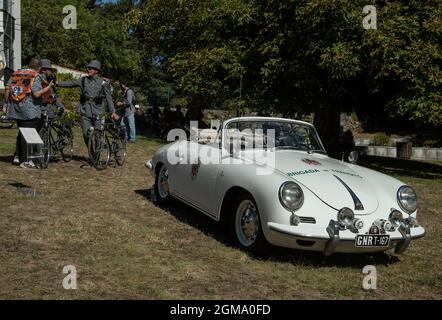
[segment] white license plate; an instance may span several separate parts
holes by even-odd
[[[388,235],[357,235],[355,241],[355,247],[388,247],[390,242],[390,236]]]

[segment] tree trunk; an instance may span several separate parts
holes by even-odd
[[[326,106],[328,107],[317,108],[314,118],[314,124],[320,137],[323,144],[330,157],[341,159],[341,155],[339,155],[339,140],[340,128],[341,112],[340,108],[335,107],[331,106]]]

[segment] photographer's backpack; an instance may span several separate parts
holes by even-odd
[[[21,69],[14,72],[11,77],[11,82],[9,86],[10,90],[10,98],[12,101],[17,103],[23,100],[26,96],[30,95],[32,91],[32,87],[34,83],[35,79],[39,74],[37,71],[25,69]]]

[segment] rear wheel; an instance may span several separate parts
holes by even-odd
[[[118,166],[123,166],[125,162],[127,154],[127,150],[126,141],[127,140],[120,138],[113,140],[113,146],[114,150],[115,160]]]
[[[73,151],[74,153],[73,144],[73,135],[72,130],[68,130],[64,133],[63,140],[63,146],[61,150],[61,154],[64,161],[66,162],[70,162],[73,158]]]
[[[6,115],[2,112],[0,112],[0,128],[5,129],[12,128],[14,124],[14,122],[6,117]]]
[[[169,193],[169,173],[168,169],[165,165],[161,165],[160,169],[156,173],[154,190],[156,199],[154,200],[159,204],[164,204],[170,201],[171,197]]]
[[[40,133],[39,134],[43,142],[42,153],[42,159],[40,160],[40,164],[41,168],[46,169],[47,169],[52,155],[52,151],[51,140],[50,134],[47,128],[43,127],[40,131]]]
[[[240,194],[239,194],[233,202],[231,208],[232,209],[230,221],[230,230],[232,237],[236,244],[240,246],[244,250],[249,251],[253,253],[260,254],[268,252],[270,248],[270,245],[265,238],[263,233],[259,211],[257,206],[252,196],[245,192]]]
[[[108,141],[105,136],[104,132],[100,130],[93,130],[89,137],[88,149],[89,153],[89,157],[92,164],[96,169],[100,171],[106,169],[109,163],[110,159],[110,146]]]

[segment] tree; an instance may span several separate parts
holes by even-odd
[[[160,57],[166,73],[184,94],[201,96],[211,105],[227,104],[234,107],[241,103],[237,100],[240,75],[244,76],[244,92],[242,104],[254,110],[268,113],[273,111],[293,115],[304,112],[315,112],[315,123],[321,136],[327,136],[326,145],[331,154],[335,154],[341,110],[360,110],[371,106],[374,101],[382,102],[381,111],[386,110],[393,116],[406,115],[411,119],[427,123],[441,123],[440,68],[440,7],[436,1],[415,1],[375,2],[378,12],[378,30],[366,30],[362,28],[363,8],[368,2],[359,0],[330,1],[258,0],[199,1],[193,0],[145,0],[127,16],[128,25],[150,50],[146,54],[151,57]]]
[[[65,30],[62,24],[64,17],[62,13],[63,7],[67,5],[72,5],[72,1],[66,0],[47,0],[42,2],[23,0],[22,11],[23,58],[25,62],[34,57],[49,58],[55,63],[83,70],[89,61],[97,58],[102,64],[103,71],[106,76],[114,78],[126,77],[130,75],[137,75],[140,71],[140,57],[137,43],[135,38],[131,37],[124,24],[124,16],[121,12],[109,10],[111,4],[101,4],[95,1],[78,0],[76,4],[78,28],[74,30]],[[116,6],[128,1],[121,1],[122,3],[112,4]]]

